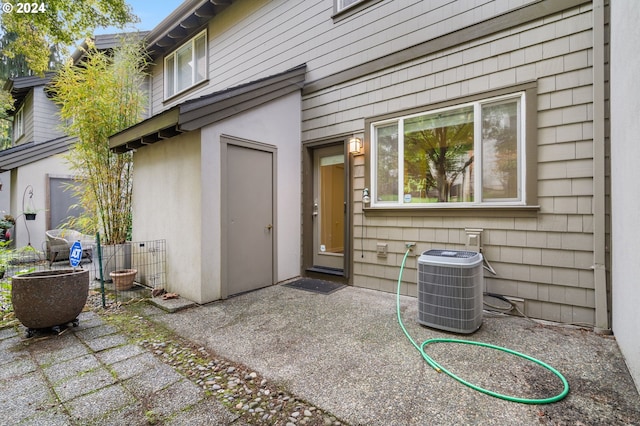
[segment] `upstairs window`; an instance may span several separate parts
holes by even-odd
[[[21,107],[15,115],[14,117],[13,126],[14,142],[18,140],[19,138],[23,136],[24,132],[24,108]]]
[[[525,95],[523,92],[377,122],[372,124],[371,158],[372,206],[384,207],[421,206],[427,207],[486,204],[501,205],[522,205],[525,200],[524,116],[523,108]]]
[[[186,90],[200,82],[205,80],[207,76],[207,53],[206,30],[200,33],[176,50],[165,57],[164,65],[165,89],[165,98],[168,98]]]
[[[364,0],[335,0],[336,2],[336,6],[337,12],[339,12],[357,3],[359,3],[363,1]]]

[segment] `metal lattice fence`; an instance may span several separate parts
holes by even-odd
[[[76,268],[90,271],[90,287],[92,291],[112,294],[116,300],[150,296],[152,291],[166,288],[167,279],[166,270],[166,240],[151,240],[130,242],[113,246],[103,246],[83,244],[83,254],[79,264]],[[0,317],[11,310],[11,277],[17,274],[23,273],[72,268],[68,254],[54,258],[46,247],[41,251],[29,246],[18,249],[10,249],[6,246],[0,246]],[[124,271],[129,271],[133,279],[130,286],[121,286],[118,280]]]

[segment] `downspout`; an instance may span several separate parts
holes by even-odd
[[[595,298],[595,323],[594,332],[604,334],[609,334],[611,329],[609,320],[606,269],[606,243],[605,170],[605,39],[604,35],[605,27],[605,15],[604,0],[593,0],[593,139],[593,262]]]

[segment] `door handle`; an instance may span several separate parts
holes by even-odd
[[[272,224],[268,224],[265,228],[270,231],[272,231],[270,230],[274,227],[273,226]]]
[[[318,203],[314,203],[313,208],[313,210],[312,215],[314,216],[318,216]]]

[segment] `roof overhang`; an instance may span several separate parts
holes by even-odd
[[[136,42],[143,39],[149,35],[150,31],[137,31],[135,32],[126,32],[110,34],[101,34],[92,36],[91,39],[96,49],[100,51],[109,51],[116,48],[124,42],[125,43],[133,41]],[[77,64],[86,57],[86,53],[89,47],[87,40],[84,40],[72,54],[71,57],[74,64]]]
[[[143,121],[114,135],[109,138],[109,147],[115,152],[120,153],[139,148],[143,146],[155,143],[161,140],[171,138],[183,132],[178,128],[179,107],[174,107],[170,109]]]
[[[38,86],[46,86],[51,80],[55,74],[54,72],[48,72],[41,76],[27,76],[10,78],[5,83],[3,89],[6,91],[10,92],[14,100],[14,106],[17,108],[22,104],[29,91]],[[8,115],[12,115],[17,111],[15,110]]]
[[[211,20],[215,16],[231,4],[234,0],[188,0],[184,2],[152,30],[147,37],[147,44],[149,53],[152,58],[157,58],[192,36]]]
[[[248,110],[303,88],[306,69],[306,64],[299,66],[278,74],[194,99],[186,101],[137,124],[114,135],[109,138],[110,150],[120,153],[140,148],[175,136],[184,132],[195,130]]]
[[[0,151],[0,172],[8,171],[49,157],[58,154],[68,151],[71,145],[75,142],[76,138],[67,136],[63,136],[49,141],[38,143],[31,142],[22,144]]]

